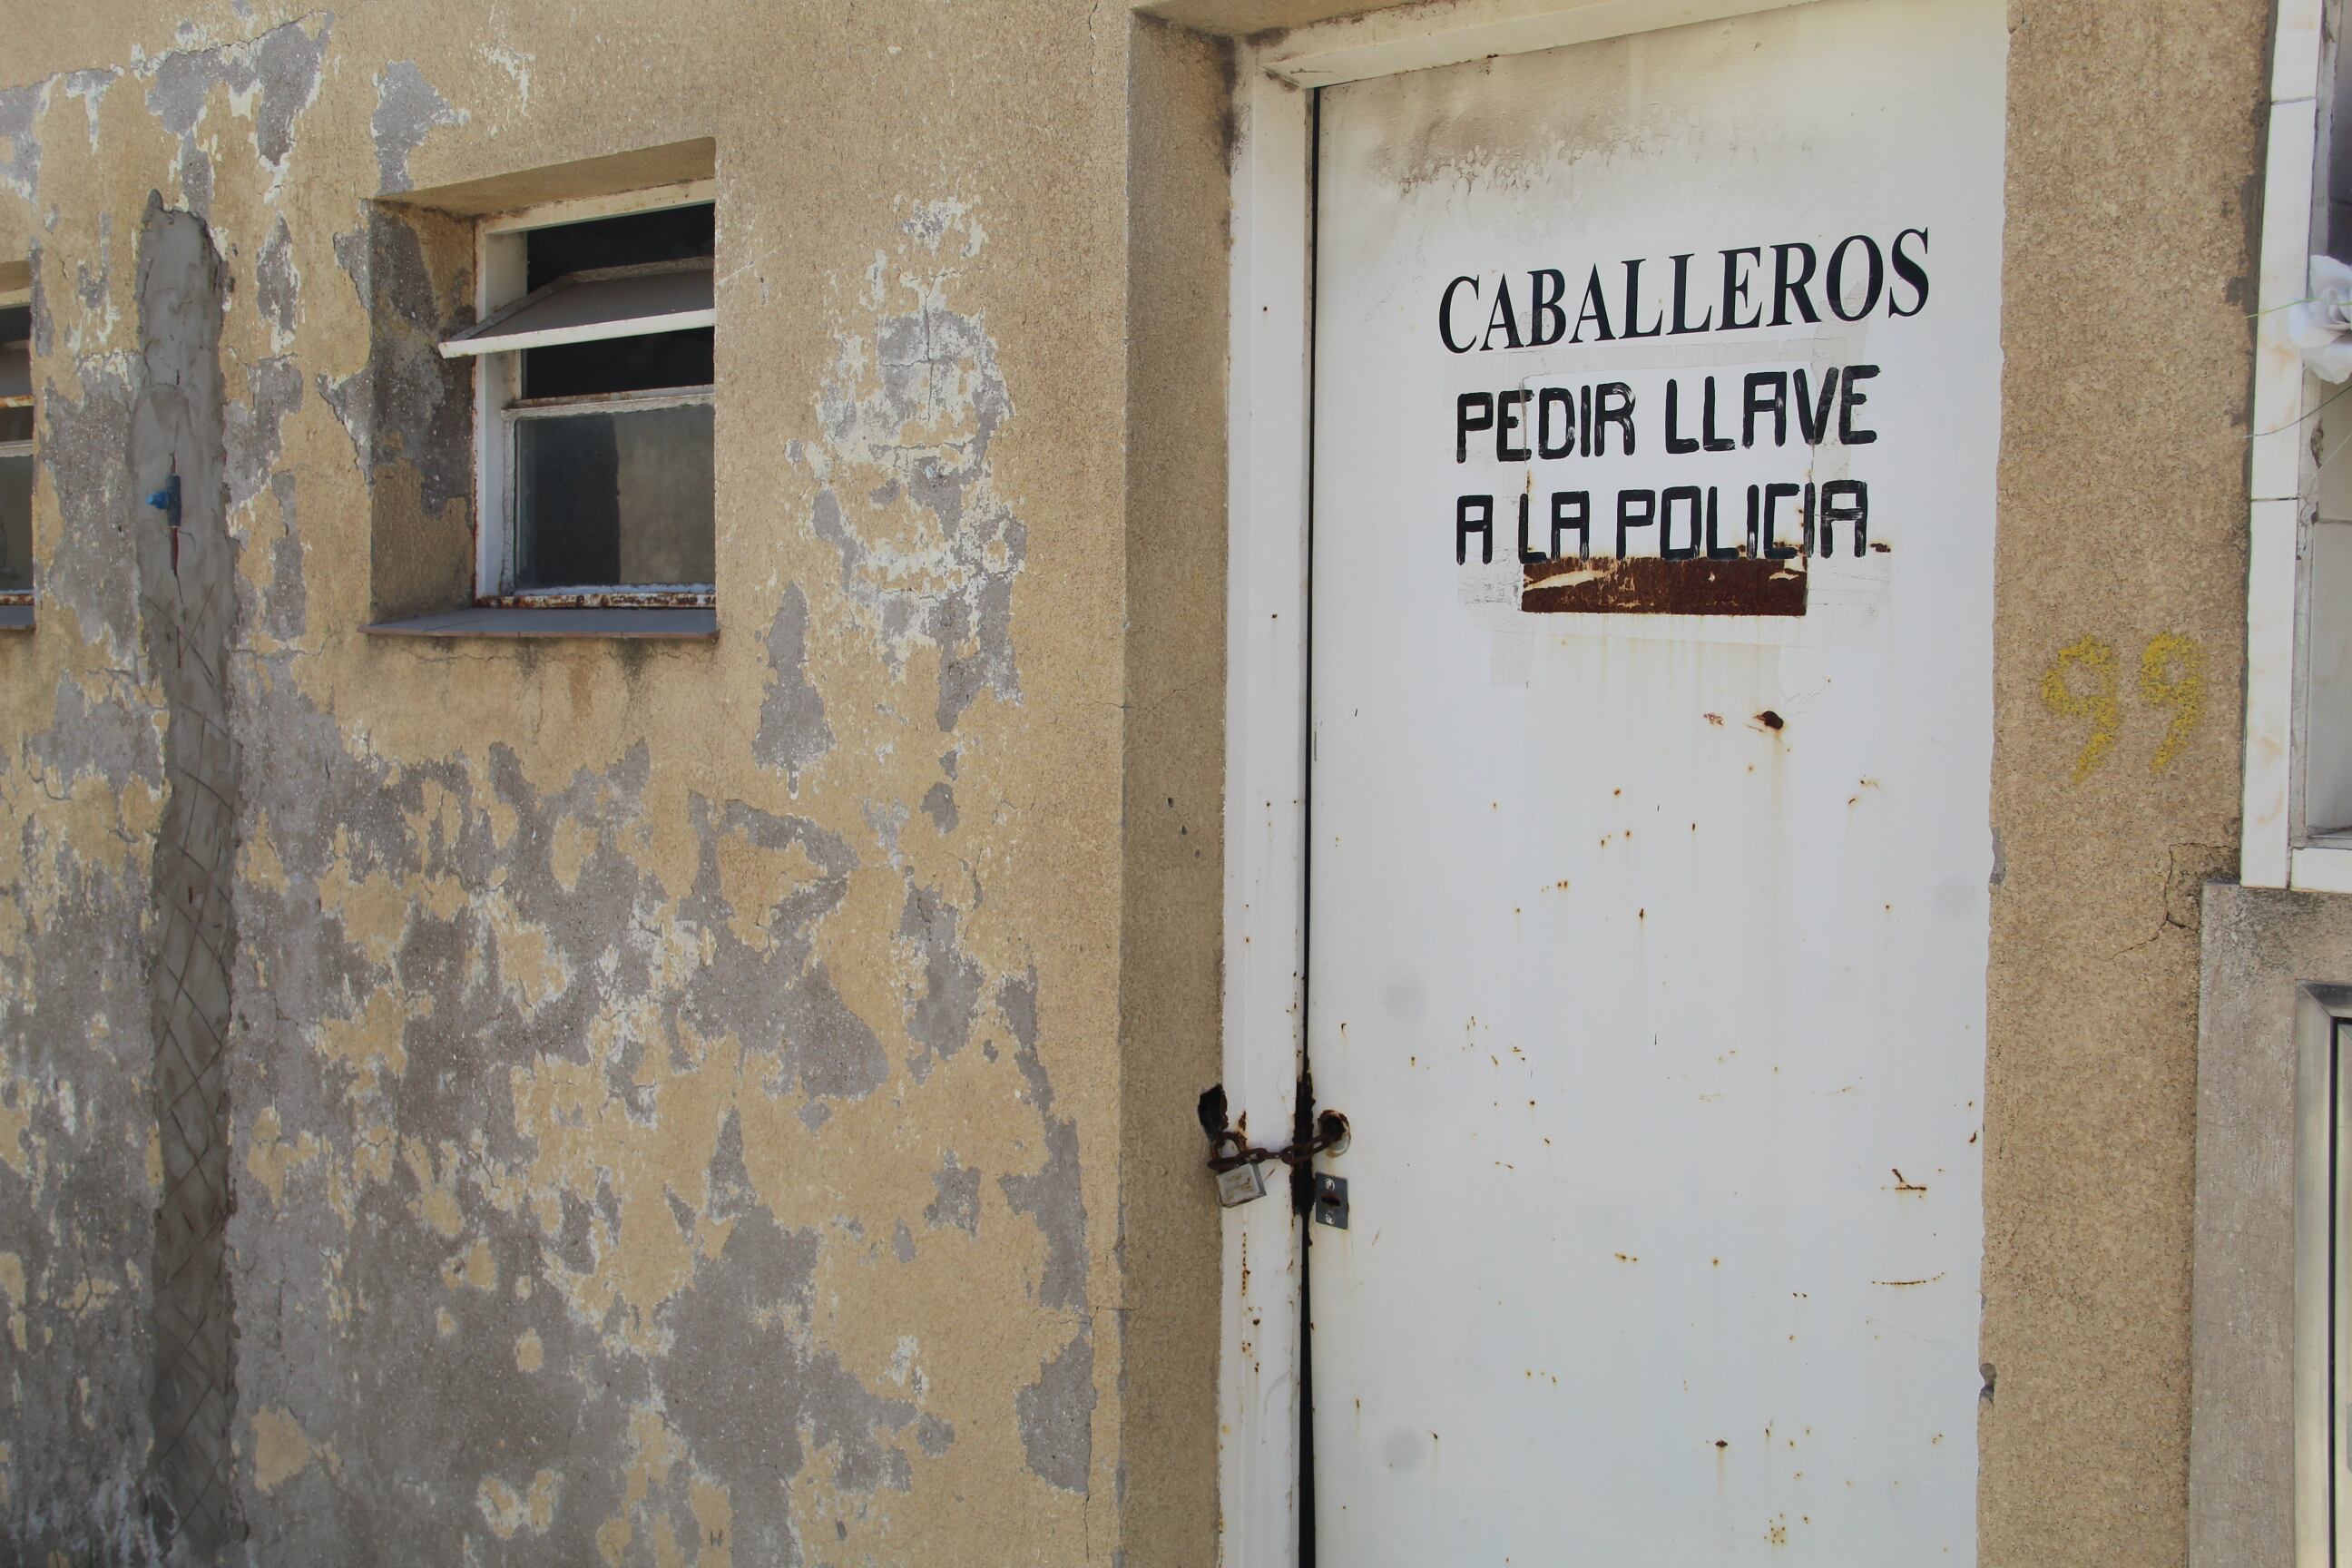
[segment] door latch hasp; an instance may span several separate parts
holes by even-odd
[[[1349,1226],[1349,1184],[1347,1178],[1318,1173],[1314,1178],[1311,1216],[1314,1223],[1332,1228],[1346,1229]]]

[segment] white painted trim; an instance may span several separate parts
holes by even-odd
[[[2315,96],[2323,76],[2326,0],[2279,0],[2276,9],[2271,95],[2273,101],[2291,101],[2299,96]]]
[[[701,385],[618,393],[596,394],[511,402],[501,413],[509,423],[526,418],[574,416],[593,413],[623,414],[688,405],[709,406],[715,402],[715,385]]]
[[[2335,878],[2334,858],[2347,851],[2301,847],[2296,772],[2301,763],[2298,670],[2305,641],[2300,574],[2305,505],[2313,482],[2309,416],[2317,405],[2314,387],[2285,332],[2285,307],[2304,297],[2322,169],[2317,144],[2330,120],[2321,98],[2333,64],[2323,43],[2324,0],[2277,0],[2253,346],[2254,366],[2249,471],[2251,489],[2240,880],[2246,886],[2306,886],[2305,876]]]
[[[715,325],[715,308],[637,318],[625,318],[487,339],[451,339],[439,346],[444,358],[469,357],[711,327]]]
[[[2291,855],[2291,875],[2284,884],[2300,891],[2332,893],[2352,893],[2352,847],[2330,844],[2298,846]]]
[[[1304,87],[1319,87],[1498,56],[1530,52],[1780,8],[1807,0],[1424,0],[1422,4],[1389,8],[1294,30],[1270,45],[1257,56],[1260,68]]]
[[[2340,1477],[2330,1462],[2329,1415],[2336,1403],[2330,1335],[2342,1307],[2336,1280],[2341,1237],[2329,1223],[2336,1191],[2352,1172],[2331,1136],[2344,1111],[2336,1060],[2337,1020],[2352,1016],[2352,994],[2338,986],[2305,986],[2299,992],[2295,1018],[2294,1297],[2291,1335],[2294,1568],[2328,1568],[2339,1560],[2330,1538],[2331,1495]]]
[[[2241,879],[2245,885],[2277,888],[2288,885],[2290,841],[2289,817],[2296,634],[2298,504],[2294,500],[2255,501],[2251,507],[2242,822]]]
[[[2352,1292],[2345,1289],[2345,1268],[2352,1257],[2352,1082],[2342,1068],[2341,1046],[2346,1026],[2342,1016],[2331,1017],[2325,1037],[2330,1082],[2328,1164],[2334,1225],[2326,1239],[2324,1298],[2332,1346],[2352,1343]],[[2331,1564],[2352,1562],[2352,1510],[2343,1506],[2352,1500],[2352,1488],[2347,1488],[2347,1461],[2352,1459],[2352,1445],[2328,1442],[2305,1451],[2327,1455],[2326,1489],[2333,1539],[2324,1561]],[[2318,1401],[2295,1401],[2298,1418],[2308,1403],[2319,1404],[2318,1426],[2331,1426],[2326,1413],[2352,1407],[2346,1396],[2352,1389],[2352,1358],[2331,1354],[2328,1382]],[[2298,1490],[2297,1526],[2313,1515]],[[2304,1283],[2301,1251],[2298,1247],[2298,1286]],[[2297,1312],[2297,1337],[2300,1342],[2303,1313]]]
[[[520,356],[501,353],[474,357],[475,416],[474,420],[476,562],[475,592],[478,598],[502,595],[511,591],[514,537],[510,449],[502,411],[520,395]],[[526,296],[529,260],[523,234],[515,229],[495,230],[486,222],[477,228],[477,317],[486,320]]]
[[[456,358],[705,328],[715,326],[715,303],[698,309],[665,310],[578,320],[563,325],[514,332],[499,330],[548,302],[567,295],[576,308],[579,296],[606,284],[651,275],[683,277],[711,272],[711,258],[693,261],[587,270],[562,277],[496,309],[439,344],[443,358]]]
[[[1235,90],[1238,146],[1233,167],[1229,388],[1228,686],[1226,720],[1223,1079],[1230,1110],[1259,1142],[1278,1145],[1292,1119],[1303,1049],[1309,354],[1311,337],[1311,95],[1255,68],[1245,51]],[[1224,1213],[1220,1390],[1222,1562],[1231,1568],[1289,1568],[1298,1558],[1300,1224],[1280,1183],[1268,1197]]]

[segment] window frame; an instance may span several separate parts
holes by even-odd
[[[21,442],[0,441],[0,458],[22,457],[34,458],[37,474],[38,420],[37,394],[29,387],[22,396],[0,396],[0,407],[20,407],[35,411],[30,437]],[[12,623],[10,629],[22,629],[24,614],[31,611],[36,602],[36,586],[20,589],[0,588],[0,615]],[[31,307],[32,290],[29,283],[11,289],[0,289],[0,310]]]
[[[2352,1392],[2352,985],[2305,983],[2296,986],[2294,1035],[2294,1313],[2291,1344],[2294,1441],[2293,1533],[2296,1568],[2320,1568],[2352,1561],[2352,1440],[2331,1418]]]
[[[709,385],[527,401],[520,397],[521,349],[473,353],[475,510],[474,604],[490,608],[714,608],[717,584],[572,584],[542,589],[518,589],[513,585],[520,521],[516,510],[516,446],[520,421],[603,408],[635,411],[688,405],[715,405],[716,382]],[[531,205],[482,216],[475,225],[476,321],[485,322],[529,295],[527,237],[535,229],[697,205],[716,205],[717,181],[706,178],[637,191]]]
[[[2308,374],[2289,332],[2288,308],[2307,296],[2309,258],[2329,242],[2338,115],[2352,95],[2342,76],[2336,28],[2344,0],[2275,0],[2261,215],[2249,466],[2249,538],[2239,880],[2247,887],[2352,893],[2352,835],[2307,817],[2315,680],[2310,554],[2320,523],[2319,460],[2313,436],[2325,406],[2340,391]]]

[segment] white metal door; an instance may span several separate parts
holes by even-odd
[[[1319,1560],[1342,1564],[1919,1563],[1973,1561],[1983,1050],[2005,22],[2000,0],[1823,0],[1791,10],[1325,89],[1319,108],[1315,357],[1308,1037],[1318,1101],[1350,1116],[1349,1228],[1309,1229],[1315,1513]]]

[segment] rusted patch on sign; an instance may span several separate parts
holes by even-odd
[[[1621,559],[1568,558],[1527,563],[1520,608],[1527,613],[1801,616],[1806,608],[1806,574],[1802,558],[1783,561],[1760,558],[1721,560],[1640,557]]]

